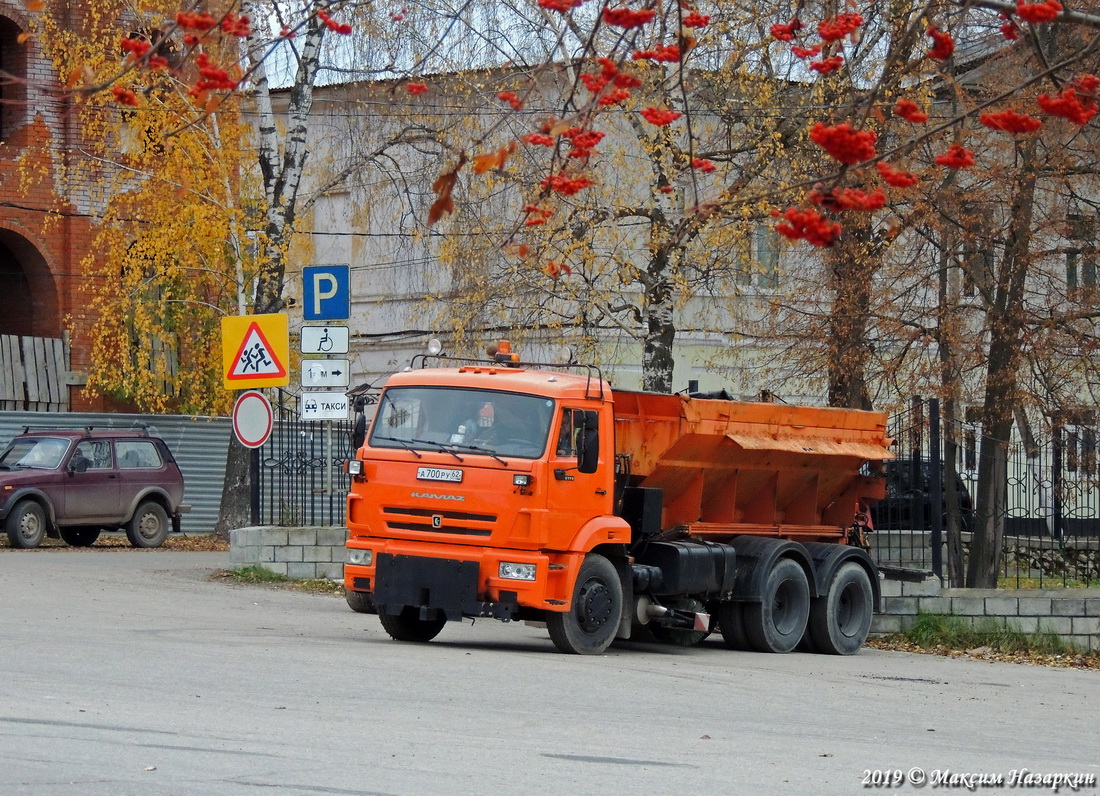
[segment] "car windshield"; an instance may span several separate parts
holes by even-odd
[[[56,469],[60,464],[69,445],[67,439],[40,437],[36,438],[16,438],[0,456],[0,468],[9,469],[20,467],[26,467],[44,469]]]
[[[546,447],[555,402],[544,397],[495,391],[434,387],[394,387],[386,390],[381,397],[371,431],[369,446],[381,448],[403,448],[413,450],[445,450],[455,455],[480,454],[534,459],[540,456]]]

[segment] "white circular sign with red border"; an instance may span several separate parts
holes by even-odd
[[[269,401],[261,392],[250,390],[242,393],[236,401],[233,411],[233,428],[235,436],[241,444],[249,448],[261,447],[269,438],[273,425],[273,411]]]

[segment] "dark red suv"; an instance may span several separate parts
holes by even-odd
[[[136,547],[158,547],[164,542],[170,529],[179,532],[181,515],[191,508],[182,502],[185,481],[165,441],[144,431],[87,430],[27,431],[15,437],[0,456],[0,515],[12,547],[31,548],[38,546],[45,536],[59,537],[74,547],[92,545],[102,531],[124,528],[131,544]]]

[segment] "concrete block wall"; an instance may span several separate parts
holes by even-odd
[[[275,573],[296,579],[326,579],[342,581],[347,529],[340,527],[285,527],[263,526],[238,529],[231,532],[230,547],[230,562],[233,567],[259,566]]]
[[[978,589],[943,589],[937,578],[931,576],[919,583],[887,579],[882,581],[883,604],[881,613],[876,615],[872,627],[872,633],[881,634],[904,631],[914,624],[918,613],[953,615],[977,624],[992,619],[1003,626],[1029,633],[1050,632],[1082,651],[1100,650],[1100,589],[1042,589],[1038,590]]]

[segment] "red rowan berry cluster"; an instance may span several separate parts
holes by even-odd
[[[934,158],[935,163],[944,167],[954,169],[960,169],[969,167],[974,165],[975,161],[972,152],[956,142],[951,145],[946,153],[939,155]]]
[[[651,21],[656,13],[654,9],[646,9],[638,11],[626,8],[605,8],[602,15],[603,19],[607,24],[627,29],[639,27]]]
[[[927,30],[927,35],[933,39],[933,46],[927,53],[927,57],[933,60],[945,61],[954,53],[955,47],[955,42],[950,34],[939,30],[934,26],[930,26]]]
[[[871,159],[876,155],[874,145],[878,137],[871,131],[856,131],[847,122],[829,128],[819,121],[812,129],[810,134],[811,140],[827,152],[830,156],[843,163],[850,165]]]
[[[1046,0],[1046,2],[1028,3],[1024,0],[1017,0],[1016,15],[1021,19],[1031,24],[1040,24],[1054,20],[1063,12],[1063,5],[1055,0]]]
[[[895,105],[893,111],[896,116],[908,122],[916,124],[923,123],[928,120],[928,114],[921,111],[918,105],[914,101],[902,98],[898,100]]]
[[[854,32],[862,25],[864,20],[859,13],[843,13],[832,18],[824,20],[818,24],[817,30],[823,41],[838,41]]]
[[[919,177],[909,172],[896,170],[886,162],[880,161],[875,164],[878,171],[884,182],[893,187],[902,188],[906,188],[915,185],[919,182]]]
[[[656,126],[665,126],[680,118],[682,114],[678,112],[665,109],[660,109],[652,107],[648,107],[640,111],[640,114],[650,123]]]
[[[790,240],[797,240],[802,239],[814,246],[828,247],[832,245],[840,235],[841,227],[839,223],[829,221],[812,209],[802,210],[795,208],[788,208],[783,215],[784,221],[774,226],[777,232]]]
[[[1027,114],[1022,114],[1010,109],[1002,111],[979,114],[979,122],[988,128],[1013,134],[1030,133],[1038,129],[1042,124],[1041,120]]]

